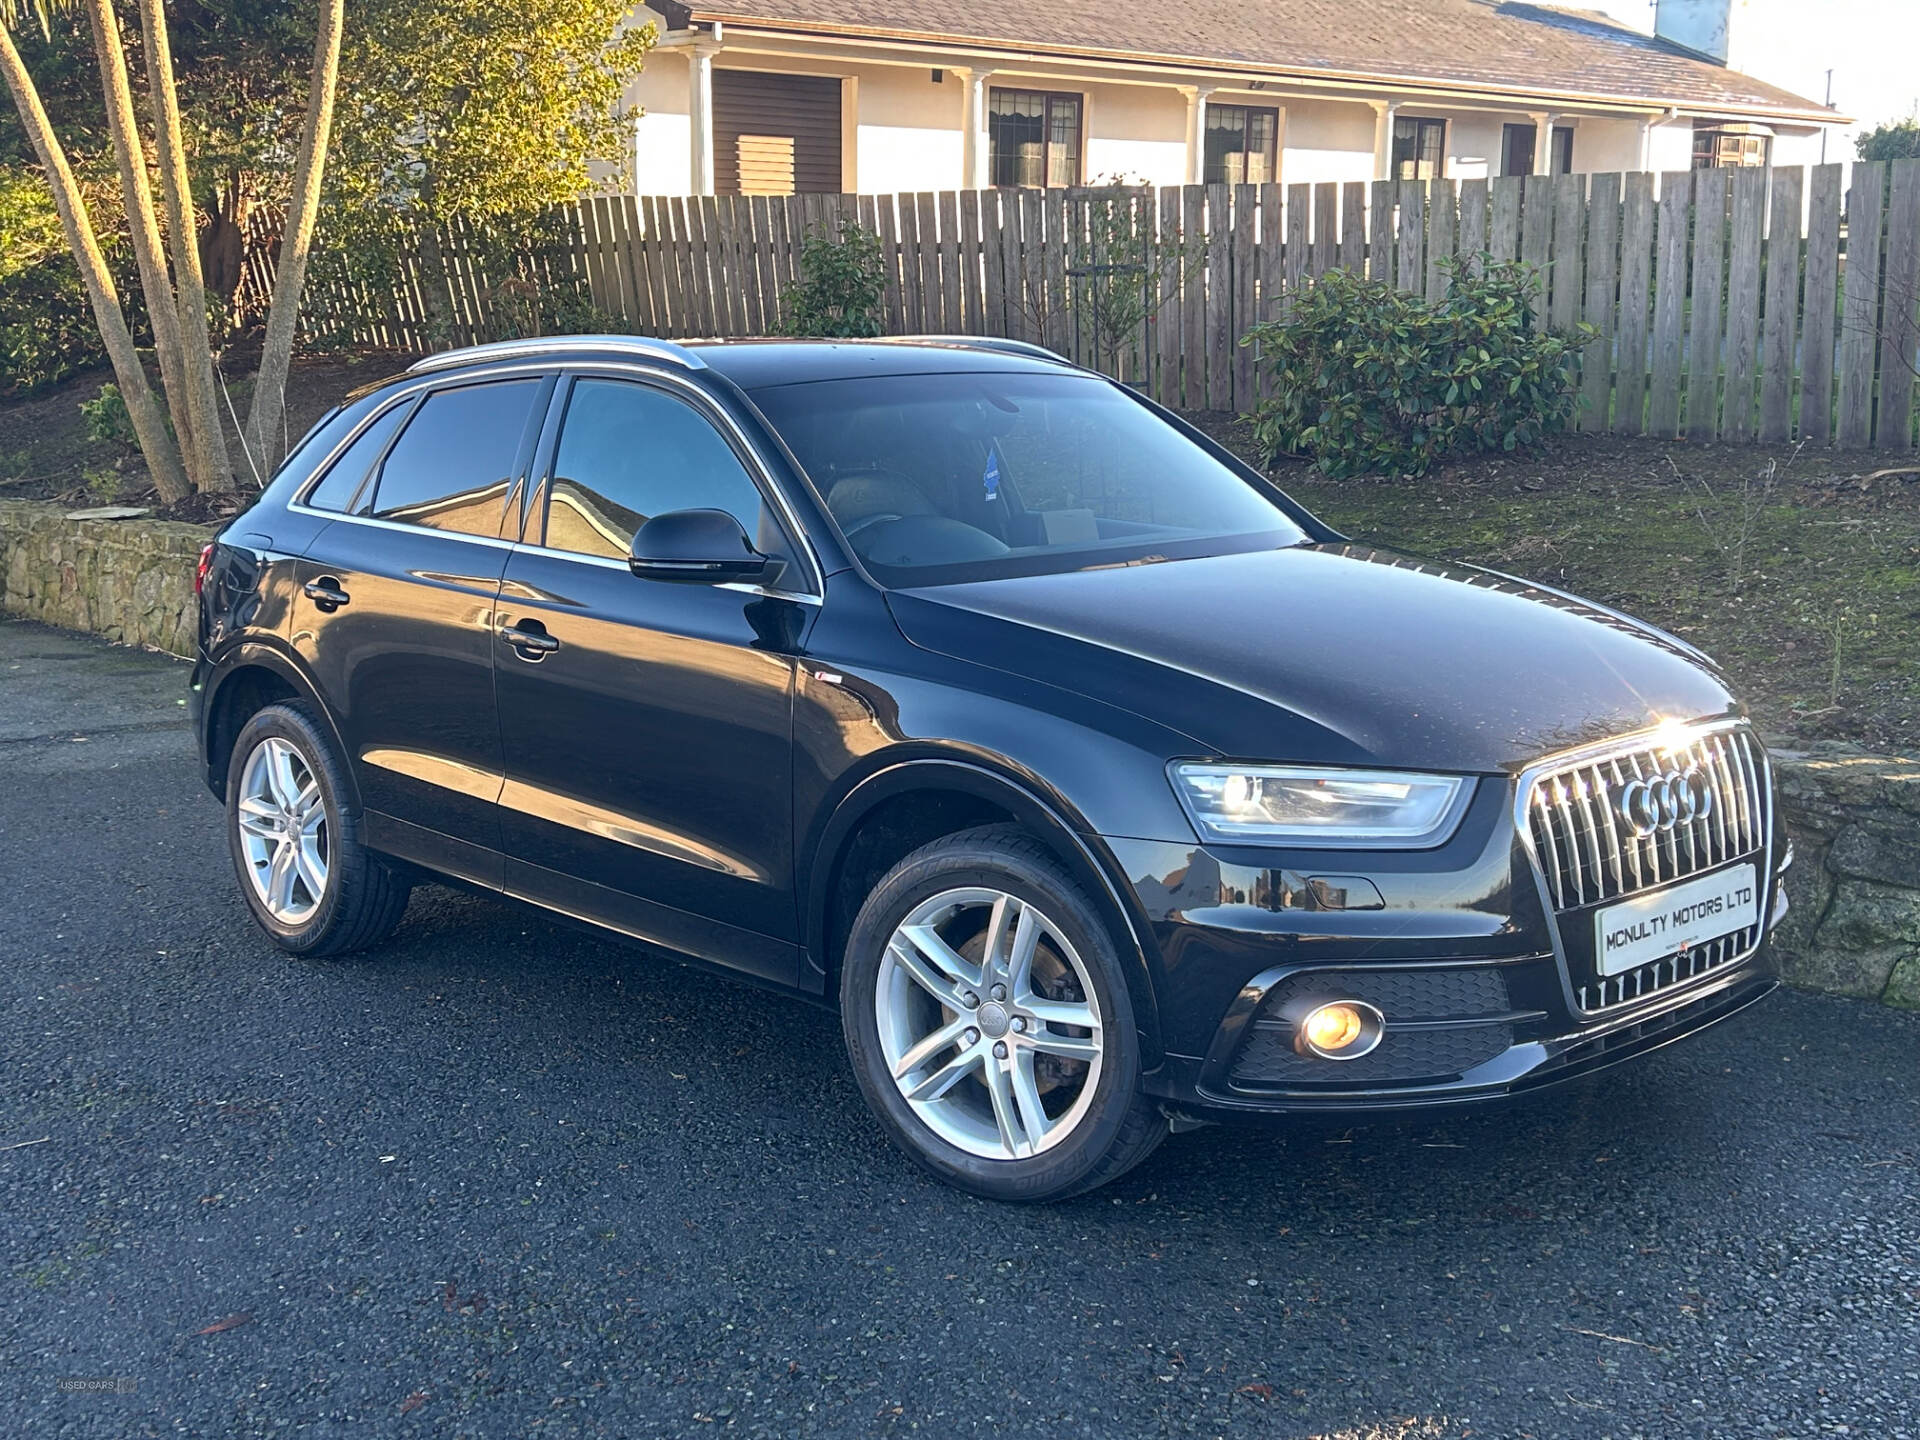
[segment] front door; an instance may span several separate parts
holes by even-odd
[[[815,607],[776,592],[799,579],[792,541],[775,520],[749,465],[701,400],[665,385],[584,374],[571,381],[547,479],[536,498],[527,544],[513,551],[503,576],[495,656],[506,779],[501,805],[509,891],[689,953],[789,983],[798,975],[798,926],[792,873],[791,722],[796,649]],[[687,508],[720,508],[736,516],[765,551],[788,556],[786,575],[773,590],[640,580],[626,564],[633,533],[651,516]]]
[[[317,536],[300,563],[293,635],[339,724],[375,846],[484,883],[498,884],[500,839],[497,804],[503,767],[494,696],[494,606],[511,543],[502,533],[511,490],[530,448],[546,378],[534,376],[433,390],[406,413],[384,415],[362,438],[378,452],[366,455],[359,441],[335,465],[357,465],[366,479],[325,477],[313,500],[329,496],[346,509]]]

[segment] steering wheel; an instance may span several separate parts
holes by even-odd
[[[850,540],[863,531],[874,525],[904,518],[901,514],[890,512],[880,512],[865,516],[842,527],[844,535]]]
[[[936,513],[919,485],[900,473],[879,466],[870,466],[836,476],[828,491],[829,511],[832,492],[848,482],[866,480],[875,481],[919,497],[928,505],[927,513]],[[842,531],[849,540],[862,531],[879,523],[904,518],[904,512],[897,510],[885,510],[861,516],[851,521],[841,521]]]

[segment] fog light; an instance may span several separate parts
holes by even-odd
[[[1379,1044],[1384,1032],[1384,1018],[1379,1010],[1364,1002],[1345,1000],[1321,1004],[1309,1012],[1299,1023],[1296,1033],[1296,1049],[1301,1053],[1331,1060],[1355,1059],[1371,1052]]]

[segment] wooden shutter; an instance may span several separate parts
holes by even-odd
[[[713,75],[715,191],[720,194],[839,193],[842,188],[841,80],[831,77],[716,69]]]

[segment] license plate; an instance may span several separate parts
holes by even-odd
[[[1756,866],[1748,864],[1637,896],[1597,911],[1594,916],[1595,962],[1599,976],[1614,976],[1689,948],[1756,925],[1761,917]]]

